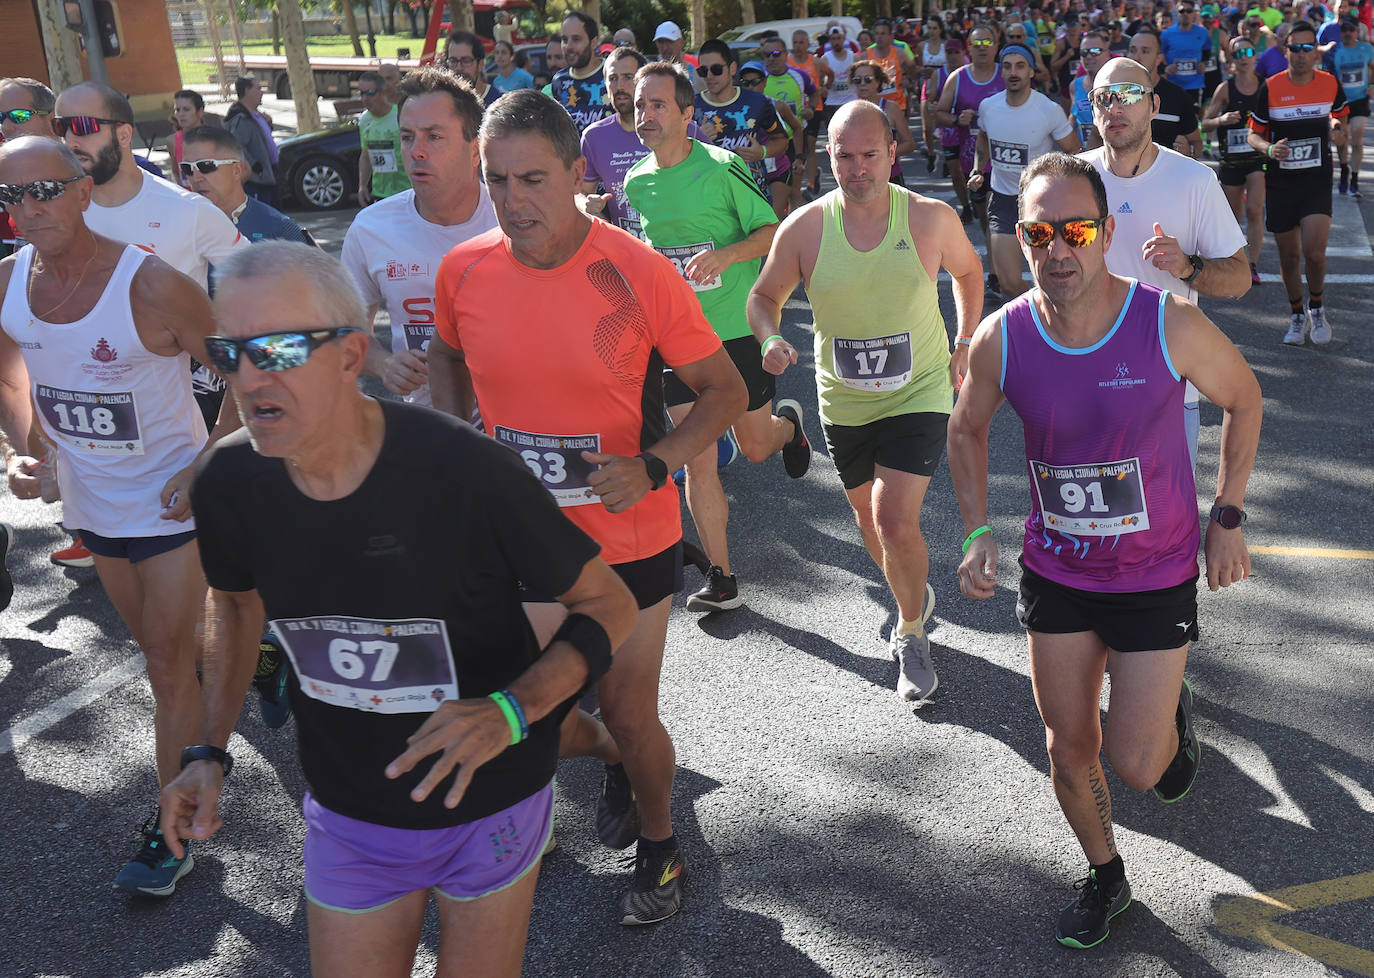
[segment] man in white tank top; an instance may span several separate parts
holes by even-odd
[[[56,447],[66,522],[83,536],[106,592],[145,655],[156,709],[154,726],[159,784],[167,783],[178,774],[180,751],[200,734],[195,625],[206,594],[188,498],[193,467],[206,442],[206,432],[191,390],[189,354],[204,355],[203,337],[213,331],[213,314],[206,293],[188,278],[137,249],[91,232],[83,219],[93,188],[79,161],[61,142],[24,136],[0,147],[0,198],[30,245],[0,263],[0,428],[13,444],[25,444],[35,403],[44,434]],[[116,878],[117,885],[144,895],[167,896],[194,862],[171,858],[157,829],[156,812],[144,825],[144,846]],[[10,488],[18,498],[36,498],[40,492],[35,458],[10,453],[6,462]],[[237,415],[231,411],[214,433],[237,427]]]

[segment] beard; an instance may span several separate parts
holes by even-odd
[[[96,186],[104,185],[114,178],[120,168],[122,158],[117,141],[112,133],[110,142],[102,148],[92,162],[88,172]]]

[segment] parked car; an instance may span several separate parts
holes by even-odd
[[[757,47],[764,35],[775,32],[783,39],[785,44],[790,48],[793,34],[797,29],[806,30],[814,39],[823,35],[829,22],[836,19],[845,29],[849,40],[853,40],[862,28],[862,23],[857,17],[819,17],[770,21],[740,26],[725,32],[719,37],[734,49],[747,48],[746,42],[752,42],[752,46]]]
[[[318,211],[352,203],[357,190],[361,144],[357,125],[349,124],[288,138],[279,143],[278,181],[283,200],[293,200],[302,207]]]

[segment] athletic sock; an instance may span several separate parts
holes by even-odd
[[[1309,295],[1308,306],[1311,309],[1318,309],[1322,308],[1323,302],[1323,297],[1324,293],[1313,293]]]
[[[641,835],[637,841],[639,851],[659,855],[665,855],[678,848],[678,844],[674,833],[666,839],[659,841],[648,840]]]
[[[896,634],[899,636],[913,635],[918,637],[924,634],[924,629],[923,624],[920,619],[913,621],[909,621],[899,618]]]
[[[1090,864],[1098,883],[1103,886],[1114,885],[1125,878],[1124,865],[1122,858],[1119,854],[1108,862],[1100,865]]]
[[[1302,298],[1300,297],[1295,300],[1291,298],[1289,299],[1291,312],[1296,315],[1304,314],[1304,304]]]

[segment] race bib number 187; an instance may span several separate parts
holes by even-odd
[[[1057,466],[1034,460],[1030,461],[1032,480],[1046,528],[1075,536],[1115,536],[1150,529],[1139,458],[1118,461],[1066,466]]]

